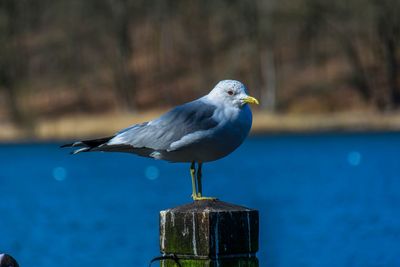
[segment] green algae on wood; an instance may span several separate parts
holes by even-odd
[[[259,267],[259,263],[257,257],[253,257],[249,258],[229,258],[217,260],[205,259],[179,259],[180,267],[255,267]],[[160,261],[160,267],[179,267],[179,266],[174,260],[168,259]]]
[[[258,266],[258,261],[255,257],[258,247],[259,219],[258,211],[216,200],[202,200],[160,212],[160,250],[163,255],[167,255],[174,254],[181,259],[183,266],[236,266],[235,262],[241,266]],[[174,261],[164,260],[162,263],[166,266],[177,266],[164,264],[174,264]]]

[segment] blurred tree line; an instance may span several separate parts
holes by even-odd
[[[267,0],[57,0],[0,0],[0,120],[10,119],[21,124],[30,124],[37,118],[84,112],[94,113],[121,110],[140,110],[173,105],[192,99],[208,92],[218,80],[229,78],[241,80],[249,87],[251,93],[262,100],[262,108],[278,112],[326,112],[356,109],[394,110],[400,106],[399,70],[400,0]]]

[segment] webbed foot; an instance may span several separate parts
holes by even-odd
[[[219,198],[213,197],[208,197],[202,196],[199,194],[198,194],[195,196],[192,195],[193,200],[196,201],[210,200],[213,201],[217,200]]]

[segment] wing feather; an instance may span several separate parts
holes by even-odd
[[[109,141],[106,145],[118,145],[122,144],[129,145],[135,148],[149,148],[157,151],[168,150],[170,149],[172,144],[180,140],[186,136],[201,131],[206,131],[215,127],[219,124],[213,117],[216,107],[199,99],[177,107],[168,112],[157,119],[146,123],[131,126],[119,132],[114,138]]]

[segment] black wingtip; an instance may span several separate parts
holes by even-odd
[[[60,146],[59,147],[59,148],[72,147],[73,145],[73,143],[68,143],[70,144],[64,144]]]

